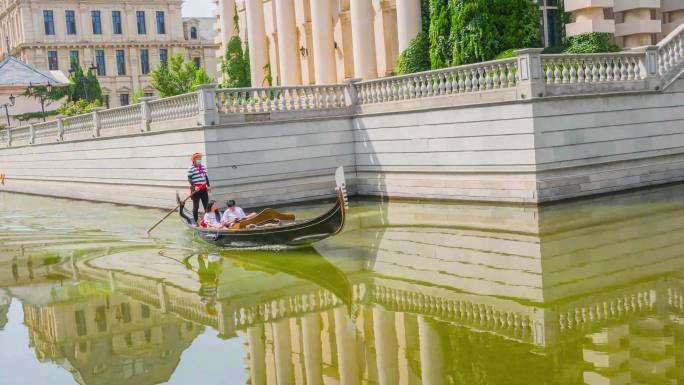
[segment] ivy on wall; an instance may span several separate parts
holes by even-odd
[[[541,45],[539,27],[540,19],[538,6],[534,0],[421,0],[423,28],[428,34],[424,37],[418,36],[400,56],[397,64],[398,72],[403,73],[419,71],[490,60],[505,51],[518,48],[537,47]],[[423,43],[427,37],[427,56],[429,60],[429,66],[425,66]]]

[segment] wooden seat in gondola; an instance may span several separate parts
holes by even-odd
[[[334,206],[325,213],[317,217],[305,220],[295,219],[294,215],[281,213],[272,209],[265,209],[254,217],[241,221],[227,229],[200,228],[195,225],[191,217],[182,204],[180,205],[179,213],[185,223],[198,237],[207,242],[222,247],[248,247],[272,245],[286,245],[293,246],[308,245],[339,233],[344,227],[348,205],[348,200],[343,168],[339,167],[335,173],[337,197]]]

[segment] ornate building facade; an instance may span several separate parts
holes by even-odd
[[[161,62],[180,52],[199,66],[205,66],[210,77],[216,77],[216,51],[218,47],[214,42],[213,29],[206,27],[214,22],[203,18],[183,19],[181,13],[182,0],[136,0],[123,3],[114,3],[98,0],[73,0],[56,2],[51,0],[0,0],[0,38],[5,45],[8,40],[12,55],[40,70],[53,71],[58,70],[68,75],[72,58],[84,68],[92,68],[97,73],[107,104],[113,107],[128,104],[133,93],[140,89],[149,94],[154,94],[149,73]]]
[[[252,82],[252,86],[287,85],[340,83],[353,78],[368,80],[394,74],[398,56],[421,30],[420,0],[213,0],[217,4],[216,43],[222,46],[217,52],[218,57],[222,56],[229,39],[239,32],[243,42],[249,42]],[[560,31],[564,28],[569,36],[587,32],[608,32],[614,34],[616,43],[624,48],[655,44],[684,21],[684,2],[680,0],[565,0],[564,9],[571,16],[571,22],[562,27],[559,12],[563,12],[563,0],[535,0],[540,8],[542,45],[552,46],[560,43]],[[237,11],[240,24],[236,28],[233,19]]]

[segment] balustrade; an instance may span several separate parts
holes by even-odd
[[[84,114],[86,115],[81,115],[63,119],[64,131],[64,136],[65,138],[78,136],[79,137],[90,136],[93,130],[94,126],[93,118],[91,114]]]
[[[464,93],[471,93],[516,87],[517,81],[517,59],[503,59],[493,61],[438,70],[386,78],[358,83],[355,85],[358,100],[358,104],[368,104],[388,102]]]
[[[13,128],[10,133],[11,137],[11,146],[19,146],[26,145],[30,144],[31,135],[30,128],[31,127],[25,126],[23,127]]]
[[[345,86],[341,85],[304,86],[282,87],[223,89],[217,90],[217,109],[223,113],[264,113],[282,111],[309,110],[343,108],[347,106],[344,91]]]
[[[117,129],[140,125],[141,119],[141,104],[136,104],[130,106],[115,108],[100,112],[100,128],[103,132],[108,130],[112,133],[119,131],[122,131]]]
[[[152,122],[159,122],[194,117],[198,115],[200,111],[199,98],[199,94],[195,92],[162,99],[149,102]]]
[[[42,143],[55,142],[59,139],[58,125],[56,120],[51,122],[41,123],[33,126],[33,134],[34,136],[33,143]]]
[[[542,55],[542,70],[547,84],[570,84],[631,81],[644,79],[646,74],[643,54],[621,53],[613,54],[598,54]]]
[[[681,64],[684,59],[684,23],[676,29],[662,41],[657,45],[657,61],[658,65],[657,72],[660,77],[667,77],[669,73],[677,69]]]

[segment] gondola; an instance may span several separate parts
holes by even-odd
[[[208,243],[221,247],[232,248],[270,246],[280,245],[287,246],[307,246],[342,232],[345,223],[346,211],[348,207],[348,199],[343,168],[339,167],[335,173],[337,198],[334,206],[322,215],[315,218],[304,220],[295,219],[293,215],[281,214],[271,209],[266,209],[257,215],[257,221],[247,221],[241,224],[240,228],[220,229],[201,228],[196,225],[184,206],[180,204],[179,214],[186,226],[194,232],[197,237]],[[179,203],[180,199],[177,195],[177,199]]]

